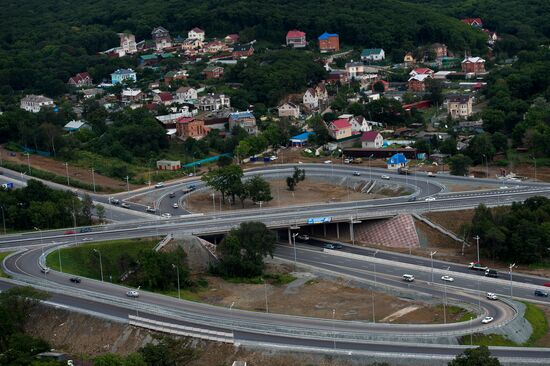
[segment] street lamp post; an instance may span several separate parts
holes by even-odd
[[[70,182],[68,168],[68,162],[65,162],[64,164],[66,169],[67,185],[70,186]]]
[[[376,269],[376,263],[377,262],[373,261],[374,275],[374,289],[373,287],[371,294],[372,294],[372,298],[373,318],[373,323],[376,323],[375,312],[375,297],[374,292],[376,288],[377,284]],[[380,251],[378,250],[376,250],[373,254],[373,258],[375,258],[376,254]]]
[[[6,227],[5,217],[4,206],[2,205],[0,205],[0,208],[2,212],[3,227],[4,235],[6,235],[7,234]]]
[[[211,195],[212,197],[213,209],[214,214],[216,210],[215,205],[215,193],[212,193]]]
[[[31,175],[30,157],[30,155],[27,151],[24,155],[26,155],[27,159],[27,163],[29,175]]]
[[[101,280],[103,283],[104,279],[103,275],[102,260],[101,253],[97,248],[96,250],[94,247],[93,252],[98,253],[100,262],[100,270]]]
[[[332,314],[333,336],[333,345],[335,351],[336,349],[336,340],[335,323],[335,309],[332,309]]]
[[[93,167],[91,169],[92,176],[93,190],[95,194],[96,192],[95,177],[95,171]]]
[[[125,179],[126,179],[127,191],[128,193],[129,191],[129,176],[126,176]]]
[[[297,260],[296,243],[296,236],[300,235],[298,234],[300,233],[295,233],[293,234],[292,235],[293,240],[294,254],[294,268],[295,272],[297,268]]]
[[[482,154],[482,156],[485,160],[486,168],[486,178],[489,178],[488,163],[488,159],[486,155],[484,154]],[[482,160],[483,162],[483,159]]]
[[[433,263],[433,256],[438,252],[436,251],[432,252],[430,252],[431,264],[431,283],[435,282],[434,281],[434,277],[433,268],[434,270]]]
[[[473,238],[476,240],[477,252],[477,262],[480,263],[480,259],[479,246],[479,239],[480,239],[479,235],[475,235],[477,236]]]
[[[517,267],[515,263],[509,265],[510,277],[510,296],[512,300],[513,298],[513,268]]]
[[[265,309],[266,307],[266,313],[269,313],[268,303],[267,290],[267,284],[265,280],[266,279],[263,279],[264,283],[265,300],[265,305],[266,303]]]
[[[181,299],[180,282],[179,271],[179,267],[173,264],[172,263],[172,267],[176,269],[177,275],[177,280],[178,294],[178,298]]]

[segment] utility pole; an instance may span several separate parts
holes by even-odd
[[[70,186],[69,174],[68,169],[68,162],[65,162],[64,164],[66,168],[66,169],[67,185]]]
[[[104,281],[103,274],[102,261],[101,252],[97,249],[94,248],[93,251],[96,253],[98,253],[100,262],[100,271],[101,279],[102,283]]]
[[[127,187],[127,192],[129,192],[129,176],[126,176],[125,179],[126,179]]]
[[[28,172],[30,176],[31,174],[30,158],[30,155],[27,151],[24,155],[26,155],[27,159]]]
[[[513,268],[517,267],[515,263],[509,265],[510,277],[510,296],[513,301]]]
[[[93,166],[91,169],[92,176],[93,188],[94,193],[96,193],[95,177],[94,171],[95,173]]]
[[[292,236],[293,240],[294,254],[294,268],[295,272],[297,268],[297,260],[296,243],[296,236],[300,235],[298,234],[300,233],[293,233]]]
[[[172,263],[172,267],[176,269],[177,275],[177,280],[178,294],[178,298],[181,299],[180,282],[179,271],[179,267],[173,264]]]
[[[432,252],[430,252],[431,264],[431,281],[433,284],[434,280],[433,265],[433,256],[438,252],[436,251]]]
[[[477,262],[480,263],[480,259],[479,246],[479,239],[480,239],[479,235],[475,235],[477,236],[473,238],[476,240],[477,246]]]
[[[7,234],[6,229],[5,214],[4,210],[4,206],[2,205],[0,205],[0,208],[2,212],[2,216],[3,224],[4,235],[6,235]]]
[[[375,297],[374,292],[376,288],[377,284],[376,271],[376,262],[373,262],[374,272],[374,287],[372,290],[372,299],[373,317],[373,323],[376,323],[375,312]],[[380,251],[378,250],[376,250],[373,254],[373,258],[375,258],[376,254]]]

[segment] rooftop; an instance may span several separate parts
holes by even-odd
[[[318,37],[318,40],[327,40],[332,37],[338,37],[338,34],[333,34],[325,32],[326,33],[324,33]]]

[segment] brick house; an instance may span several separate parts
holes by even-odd
[[[340,50],[339,39],[339,35],[337,34],[331,34],[326,32],[319,36],[318,39],[320,52],[324,53],[329,52],[336,52]]]
[[[361,76],[365,73],[365,66],[363,62],[356,62],[352,61],[350,62],[345,64],[346,71],[348,76],[348,78],[352,80]]]
[[[462,118],[467,118],[473,114],[473,97],[466,95],[458,95],[454,96],[449,96],[445,102],[449,113],[453,119]]]
[[[330,136],[337,140],[345,139],[352,136],[352,126],[347,119],[341,118],[343,119],[337,119],[333,121],[328,124],[328,128]]]
[[[156,93],[153,97],[153,102],[154,102],[168,106],[168,105],[172,104],[173,101],[173,97],[171,93],[169,92],[159,92],[161,93]]]
[[[218,79],[222,77],[224,73],[224,68],[220,66],[214,65],[208,65],[202,72],[205,77],[205,79]]]
[[[68,84],[71,86],[79,88],[82,87],[94,85],[91,77],[88,72],[81,72],[83,73],[79,73],[72,77],[68,80]]]
[[[236,60],[240,59],[244,59],[253,55],[254,51],[253,45],[249,44],[244,44],[242,45],[235,45],[233,48],[232,54],[232,58]]]
[[[419,74],[413,76],[408,79],[408,90],[414,92],[424,92],[426,89],[426,81],[432,78],[429,74]]]
[[[202,50],[205,53],[214,54],[227,51],[229,50],[228,46],[223,42],[216,40],[213,41],[206,44],[205,44]]]
[[[363,132],[361,136],[361,144],[362,148],[381,148],[383,145],[383,138],[381,134],[379,132],[375,131],[366,131],[368,132]]]
[[[189,100],[196,100],[198,96],[197,90],[191,87],[181,87],[176,90],[176,99],[180,101]]]
[[[287,102],[278,107],[278,116],[280,117],[284,117],[299,118],[300,114],[300,110],[298,106],[293,103],[289,102]]]
[[[180,139],[184,140],[190,137],[197,140],[202,138],[207,135],[209,130],[204,124],[204,120],[197,119],[190,117],[182,117],[177,120],[176,125],[176,134]]]
[[[160,160],[156,162],[158,171],[159,170],[170,170],[172,171],[181,169],[181,163],[180,161]]]
[[[172,41],[168,30],[160,26],[155,28],[154,28],[151,34],[152,34],[152,38],[155,44],[155,47],[157,51],[172,47]]]
[[[461,63],[461,67],[463,72],[468,73],[484,73],[485,71],[485,61],[483,58],[479,57],[466,57]]]
[[[252,135],[256,135],[258,133],[258,129],[256,123],[256,119],[251,111],[244,111],[242,112],[235,112],[230,114],[228,120],[229,126],[229,130],[232,130],[234,126],[239,126],[246,130],[246,132]]]
[[[286,45],[295,48],[300,48],[305,47],[307,46],[306,37],[306,33],[295,29],[287,32],[286,39]]]

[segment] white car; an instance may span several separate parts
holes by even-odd
[[[483,317],[482,322],[483,324],[487,324],[493,321],[495,319],[492,317],[488,316],[484,318]]]
[[[382,174],[381,179],[389,180],[391,178],[387,175],[383,175]]]
[[[498,300],[498,296],[496,294],[488,292],[486,295],[487,299],[494,300]]]
[[[360,172],[356,171],[355,170],[352,174],[354,175],[352,176],[359,176],[362,174]]]
[[[155,187],[156,188],[160,188],[164,187],[164,183],[162,182],[160,182],[156,184]]]
[[[274,155],[270,157],[270,160],[273,161],[278,159],[278,157]]]
[[[179,208],[179,207],[178,203],[175,203],[171,206],[175,209]]]
[[[139,292],[135,290],[131,290],[126,292],[126,296],[135,298],[139,297]]]
[[[324,164],[330,164],[333,162],[330,160],[326,160],[325,162],[324,160]]]
[[[42,267],[41,270],[42,273],[47,274],[50,272],[50,268],[46,267]]]
[[[450,276],[445,275],[441,277],[441,280],[449,282],[454,282],[454,278]]]
[[[435,197],[428,197],[424,200],[428,202],[431,201],[435,201],[436,200]]]
[[[504,190],[505,189],[509,189],[509,187],[507,186],[501,186],[498,188]]]
[[[161,217],[166,218],[171,218],[172,215],[169,213],[163,213],[161,216]]]

